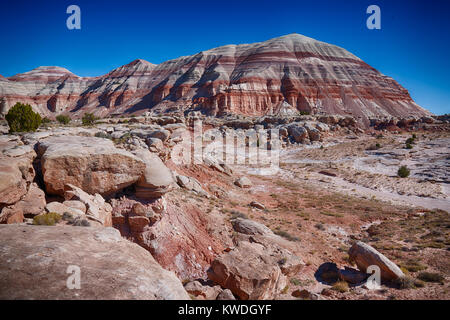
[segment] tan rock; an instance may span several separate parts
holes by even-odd
[[[212,262],[211,268],[208,272],[209,279],[223,287],[229,289],[242,300],[274,299],[278,294],[287,284],[287,278],[282,272],[276,260],[269,254],[264,246],[260,244],[242,241],[232,250],[220,256]]]
[[[250,188],[252,185],[252,183],[250,179],[246,177],[241,177],[236,180],[235,180],[234,184],[241,188]]]
[[[133,232],[140,232],[144,231],[145,227],[149,225],[150,221],[147,217],[143,216],[130,216],[128,218],[130,229]]]
[[[222,290],[219,285],[214,286],[204,285],[202,284],[198,281],[192,281],[187,283],[184,287],[186,291],[190,294],[191,294],[198,298],[200,297],[206,300],[215,300],[217,297],[222,291]]]
[[[66,185],[66,190],[64,196],[66,200],[77,200],[82,202],[86,207],[86,214],[87,218],[92,219],[99,222],[102,226],[112,226],[112,208],[110,204],[106,203],[102,196],[98,194],[90,195],[74,185]]]
[[[173,299],[188,300],[189,298],[180,281],[173,273],[165,270],[155,261],[149,252],[135,244],[121,237],[119,232],[112,228],[103,228],[99,229],[88,227],[56,226],[52,227],[42,226],[0,225],[0,239],[2,254],[0,262],[0,299],[68,299],[135,299],[152,300]],[[67,284],[76,284],[67,279],[76,274],[76,267],[79,267],[81,280],[79,289],[68,289]]]
[[[64,195],[64,187],[68,184],[72,184],[79,187],[86,192],[90,194],[98,193],[102,195],[110,195],[136,182],[144,171],[145,167],[144,163],[130,153],[124,150],[115,148],[111,140],[92,137],[68,136],[57,136],[47,138],[39,142],[38,149],[41,156],[41,162],[43,178],[46,186],[46,190],[48,194]]]
[[[236,299],[230,289],[225,289],[217,296],[217,300],[236,300]]]
[[[359,270],[366,272],[367,268],[372,265],[375,265],[379,267],[381,272],[381,278],[385,280],[394,280],[400,277],[404,277],[405,275],[395,263],[391,261],[385,256],[369,245],[359,241],[354,243],[349,250],[349,260],[355,262]]]
[[[142,176],[139,179],[136,184],[136,196],[144,199],[160,197],[171,190],[174,182],[172,174],[169,168],[167,168],[160,158],[155,154],[142,148],[141,150],[135,151],[135,155],[144,162],[145,166],[146,166]]]

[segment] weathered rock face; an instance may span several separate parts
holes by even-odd
[[[136,183],[136,196],[145,199],[160,197],[172,189],[174,181],[172,174],[169,168],[167,168],[160,158],[155,154],[145,149],[143,149],[135,152],[136,157],[143,161],[145,165],[145,169],[143,174]]]
[[[208,272],[208,278],[225,288],[229,289],[242,300],[253,300],[274,299],[279,292],[287,285],[287,278],[283,275],[276,258],[271,256],[263,245],[256,243],[250,243],[242,240],[238,246],[231,251],[220,256],[212,262],[211,268]]]
[[[98,194],[90,195],[85,192],[79,188],[73,185],[68,184],[65,189],[67,189],[64,194],[66,205],[60,204],[66,206],[68,201],[78,201],[84,204],[86,212],[86,217],[95,223],[108,227],[112,226],[112,208],[110,204],[106,203],[102,196]],[[83,212],[77,209],[71,209],[78,211]]]
[[[0,223],[5,223],[9,224],[14,223],[21,223],[27,215],[30,217],[43,213],[46,205],[45,195],[43,191],[37,187],[36,183],[32,183],[29,187],[27,193],[21,200],[14,204],[6,207],[1,210],[0,217]]]
[[[56,136],[41,140],[38,145],[38,151],[41,157],[41,163],[43,179],[45,183],[47,193],[64,196],[65,185],[72,184],[80,188],[87,193],[92,194],[98,193],[102,195],[110,195],[136,182],[142,175],[146,165],[139,159],[130,153],[122,149],[115,148],[111,140],[92,137],[70,136]]]
[[[34,179],[35,173],[32,163],[36,155],[33,149],[28,146],[24,146],[18,145],[18,137],[0,136],[0,208],[5,205],[13,204],[20,200],[27,192],[28,186]]]
[[[368,123],[368,119],[385,116],[430,115],[427,111],[415,104],[408,92],[393,79],[382,74],[344,49],[297,34],[291,34],[259,43],[224,46],[155,65],[143,60],[136,60],[103,76],[94,78],[81,78],[62,68],[54,67],[41,67],[13,77],[0,79],[0,98],[4,98],[5,110],[18,101],[30,103],[44,115],[72,111],[79,113],[94,111],[100,115],[151,108],[156,111],[171,109],[199,107],[211,114],[221,114],[230,113],[251,115],[282,114],[306,111],[313,113],[344,114],[350,113]]]
[[[166,269],[173,271],[182,279],[194,279],[204,277],[209,266],[216,256],[223,251],[224,247],[231,245],[229,238],[229,231],[226,226],[223,215],[211,213],[207,214],[198,207],[185,203],[172,203],[162,198],[148,202],[139,203],[135,200],[129,199],[116,200],[112,202],[114,226],[118,228],[124,237],[133,238],[140,245],[149,251],[158,262]]]
[[[274,299],[287,284],[287,276],[293,276],[297,274],[304,265],[303,261],[281,245],[284,241],[267,227],[257,222],[251,220],[238,218],[232,221],[233,229],[238,233],[233,240],[238,243],[235,248],[221,255],[212,262],[211,267],[208,271],[208,275],[209,279],[225,288],[229,289],[238,297],[243,300],[252,299]]]
[[[362,242],[357,242],[349,249],[349,257],[350,261],[354,261],[358,267],[359,270],[366,272],[367,268],[372,265],[375,265],[379,267],[381,272],[381,278],[385,280],[394,280],[400,277],[404,277],[405,276],[398,266],[382,254],[372,247]]]
[[[163,299],[190,299],[181,283],[172,272],[164,270],[146,250],[133,243],[122,238],[117,230],[110,228],[97,229],[67,226],[58,226],[52,227],[40,226],[1,225],[0,230],[0,251],[2,255],[0,262],[0,299]],[[79,266],[80,270],[80,289],[68,289],[67,285],[68,279],[75,272],[67,273],[69,265]]]
[[[17,136],[8,136],[4,135],[0,137],[0,223],[18,223],[23,222],[24,214],[39,214],[45,204],[45,200],[35,184],[31,184],[35,176],[35,171],[33,167],[33,161],[36,155],[35,151],[29,146],[24,146]]]

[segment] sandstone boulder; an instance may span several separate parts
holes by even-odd
[[[223,254],[214,260],[208,273],[209,279],[223,287],[229,289],[242,300],[253,300],[274,299],[278,294],[287,284],[287,277],[283,275],[276,259],[268,253],[265,247],[261,244],[242,241],[239,245],[232,250]]]
[[[13,204],[20,200],[28,191],[28,186],[34,180],[35,172],[32,164],[36,154],[32,149],[25,152],[22,150],[18,153],[12,152],[10,151],[15,149],[16,143],[15,141],[6,141],[4,142],[0,141],[0,167],[0,207]]]
[[[141,149],[136,151],[135,152],[136,156],[143,161],[145,165],[145,169],[142,176],[139,179],[136,184],[136,196],[143,199],[156,198],[160,197],[171,190],[174,182],[173,177],[171,172],[157,155],[145,149]]]
[[[304,127],[297,125],[292,125],[288,127],[289,136],[290,134],[296,143],[304,143],[308,142],[309,138],[308,132],[307,131]]]
[[[390,260],[385,256],[369,245],[359,241],[352,245],[352,246],[349,250],[349,260],[355,262],[359,270],[365,273],[368,267],[372,265],[375,265],[379,267],[381,272],[381,278],[385,280],[394,280],[400,277],[404,277],[404,274],[397,265]]]
[[[9,224],[14,223],[20,223],[24,221],[25,216],[34,216],[43,213],[46,205],[45,195],[43,191],[33,182],[29,187],[27,192],[25,196],[19,201],[13,205],[7,206],[0,210],[0,223],[5,223]]]
[[[90,195],[79,188],[73,185],[66,185],[66,190],[64,196],[66,200],[76,200],[81,202],[85,205],[86,209],[86,216],[87,218],[96,222],[103,226],[112,226],[112,209],[111,205],[106,202],[102,196],[98,194]]]
[[[235,180],[234,184],[239,187],[242,188],[250,188],[252,185],[252,183],[250,179],[244,176],[245,177],[241,177]]]
[[[231,291],[232,290],[226,289],[219,293],[218,297],[217,295],[217,300],[236,300],[236,299]]]
[[[72,184],[82,189],[89,194],[93,194],[98,193],[102,195],[110,195],[136,182],[142,175],[146,165],[140,160],[130,153],[124,150],[115,148],[112,141],[107,139],[92,137],[68,136],[57,136],[41,140],[38,145],[38,150],[41,157],[42,175],[46,186],[47,194],[64,195],[64,186],[68,184]]]
[[[88,227],[82,228],[76,228],[68,226],[57,226],[51,227],[41,226],[1,225],[0,230],[0,250],[2,254],[0,261],[0,299],[142,299],[146,300],[167,299],[190,299],[180,281],[173,273],[163,269],[146,250],[131,242],[122,238],[117,230],[110,228],[97,229]],[[68,279],[78,267],[80,272],[80,289],[69,289],[66,283],[73,284]]]
[[[194,296],[198,299],[199,298],[207,300],[216,300],[217,296],[222,292],[222,290],[219,285],[214,286],[204,285],[198,281],[192,281],[187,283],[184,287],[186,291],[190,294]]]

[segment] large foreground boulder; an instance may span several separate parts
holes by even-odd
[[[399,267],[385,256],[369,245],[359,241],[352,245],[352,246],[349,250],[349,260],[355,262],[359,270],[366,272],[367,268],[372,265],[375,265],[379,267],[381,272],[381,278],[384,280],[394,280],[401,277],[405,276]]]
[[[72,184],[82,189],[89,194],[99,193],[103,196],[112,194],[136,182],[142,175],[146,165],[139,159],[127,151],[119,149],[114,146],[113,142],[107,139],[92,137],[70,136],[54,136],[40,141],[38,147],[38,151],[41,157],[41,162],[43,179],[45,183],[47,193],[64,196],[64,186],[68,184]]]
[[[117,230],[110,228],[99,229],[67,226],[42,226],[0,225],[0,299],[190,299],[180,281],[173,273],[163,269],[146,250],[131,242],[122,238]],[[69,289],[66,283],[75,284],[69,277],[77,275],[75,269],[70,269],[69,266],[78,266],[80,273],[80,289]]]

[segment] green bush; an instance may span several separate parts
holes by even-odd
[[[94,123],[98,118],[97,118],[91,113],[85,113],[82,118],[82,124],[85,125],[93,125]]]
[[[7,121],[10,128],[10,132],[24,132],[35,131],[41,124],[42,120],[40,114],[34,112],[29,104],[16,103],[8,112],[5,118]]]
[[[58,115],[56,118],[56,120],[60,123],[65,125],[69,124],[71,120],[69,116],[63,115]]]
[[[42,125],[51,123],[53,121],[47,117],[44,117],[41,122]]]
[[[404,178],[408,177],[410,174],[410,170],[405,166],[401,166],[398,170],[397,174],[399,177]]]
[[[36,225],[43,225],[52,226],[54,225],[61,220],[62,216],[60,214],[53,212],[49,212],[51,213],[42,214],[34,217],[33,220],[33,224]]]
[[[410,143],[406,144],[406,149],[413,149],[413,148],[412,144],[408,144]]]

